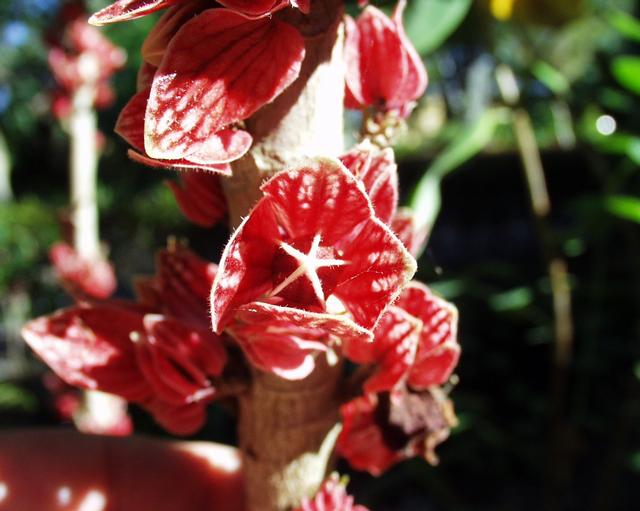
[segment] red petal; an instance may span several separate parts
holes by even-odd
[[[392,148],[380,150],[368,142],[363,142],[339,158],[345,166],[357,177],[362,181],[372,203],[377,216],[385,223],[389,224],[397,208],[398,196],[398,180],[397,169]]]
[[[405,290],[395,304],[423,322],[423,327],[416,356],[416,361],[409,377],[409,383],[413,388],[420,389],[444,383],[449,377],[457,364],[460,350],[457,340],[458,311],[452,304],[436,296],[424,285],[412,282]]]
[[[278,249],[276,242],[279,237],[278,225],[269,202],[261,200],[233,234],[222,255],[218,273],[211,292],[211,309],[212,323],[214,331],[221,332],[228,322],[233,310],[240,305],[252,302],[272,286],[272,261]]]
[[[339,479],[338,474],[333,473],[323,484],[313,499],[303,498],[301,505],[293,511],[368,511],[368,509],[359,505],[354,505],[352,496],[348,495],[346,491],[345,483]]]
[[[373,218],[366,223],[354,239],[343,248],[344,259],[350,262],[341,276],[342,282],[338,283],[334,292],[353,316],[356,322],[366,328],[373,328],[383,312],[411,279],[416,270],[416,262],[392,233],[379,219]]]
[[[287,0],[222,0],[219,3],[228,8],[239,13],[243,14],[248,17],[255,18],[264,16],[271,13],[275,12],[288,6],[290,2]]]
[[[57,243],[50,248],[49,256],[59,278],[71,295],[80,299],[87,297],[105,299],[113,294],[117,286],[117,282],[113,267],[109,262],[103,260],[89,261],[80,257],[72,247],[64,243]]]
[[[341,406],[340,413],[343,419],[343,427],[336,445],[337,452],[348,461],[353,468],[370,472],[373,476],[379,476],[390,467],[402,459],[400,454],[392,450],[386,445],[381,428],[376,422],[376,409],[378,405],[378,397],[374,394],[357,398]]]
[[[167,47],[173,37],[182,26],[193,17],[208,8],[212,6],[211,0],[190,0],[172,7],[165,12],[155,25],[144,41],[141,50],[143,61],[153,66],[157,69],[161,62]]]
[[[317,158],[308,161],[296,168],[279,173],[261,187],[263,191],[270,201],[278,220],[290,238],[312,237],[320,233],[323,245],[332,246],[339,241],[351,239],[354,231],[371,217],[371,206],[361,187],[352,174],[336,161],[328,158]]]
[[[367,6],[355,23],[351,20],[346,23],[347,35],[345,45],[345,57],[347,69],[346,78],[347,88],[351,94],[346,105],[351,107],[354,100],[361,107],[372,106],[381,107],[385,110],[397,110],[404,114],[408,113],[408,105],[421,96],[427,86],[427,75],[419,56],[404,33],[401,20],[405,2],[400,0],[392,20],[375,7]]]
[[[153,159],[144,154],[139,154],[144,152],[144,120],[149,94],[149,89],[138,93],[129,101],[120,114],[116,123],[115,131],[139,152],[130,153],[131,158],[152,167],[183,169],[198,169],[227,174],[231,173],[229,166],[223,164],[238,159],[248,151],[252,142],[251,136],[246,131],[231,129],[224,129],[212,135],[208,141],[210,162],[204,163],[191,161],[190,159],[162,160]]]
[[[340,342],[358,344],[363,344],[370,338],[370,334],[346,318],[309,312],[260,302],[254,302],[237,309],[234,324],[227,330],[239,343],[253,365],[265,371],[274,373],[283,378],[291,380],[302,379],[309,375],[315,366],[314,357],[321,351],[327,351]]]
[[[96,25],[101,25],[134,19],[140,17],[150,14],[156,11],[170,6],[184,0],[119,0],[96,13],[89,19],[89,23]]]
[[[426,244],[429,232],[425,229],[418,229],[413,212],[407,208],[401,208],[395,215],[391,223],[391,229],[398,237],[413,256],[416,257],[422,252]]]
[[[369,393],[379,392],[391,390],[394,386],[408,374],[414,362],[420,334],[422,323],[401,309],[392,306],[382,317],[374,332],[374,341],[367,343],[355,342],[347,343],[345,355],[354,362],[363,363],[376,363],[378,367],[377,372],[364,383],[364,390]]]
[[[216,376],[221,373],[227,359],[220,337],[207,330],[160,315],[146,315],[144,319],[145,331],[136,338],[136,355],[141,369],[158,398],[166,402],[178,405],[201,401],[213,397],[215,390],[207,376]]]
[[[211,138],[234,122],[245,119],[276,97],[297,78],[304,55],[304,41],[298,31],[286,23],[273,19],[250,20],[227,9],[210,9],[197,16],[183,26],[171,41],[154,80],[145,118],[145,148],[150,157],[161,159],[185,159],[198,163],[211,163]]]
[[[171,189],[178,204],[184,216],[192,222],[203,227],[213,227],[227,215],[227,201],[221,185],[219,176],[200,172],[186,172],[181,175],[179,182],[171,181],[166,182]]]
[[[190,435],[201,429],[204,424],[206,419],[205,406],[203,403],[196,403],[179,406],[172,405],[159,400],[155,400],[144,405],[154,417],[155,420],[164,428],[172,434],[183,436]]]
[[[194,253],[182,246],[175,244],[166,249],[159,252],[156,260],[157,276],[147,283],[146,288],[152,290],[146,294],[151,301],[149,305],[155,306],[164,313],[186,322],[192,323],[204,329],[208,329],[209,322],[208,307],[209,294],[217,271],[217,266],[201,258]]]
[[[97,390],[118,395],[130,401],[141,401],[147,399],[151,391],[138,369],[130,336],[131,332],[140,332],[143,327],[141,314],[128,311],[122,308],[105,305],[88,307],[75,307],[63,310],[51,316],[38,318],[26,324],[22,332],[25,339],[34,351],[67,383],[86,389]]]

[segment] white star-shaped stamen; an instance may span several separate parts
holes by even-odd
[[[318,269],[325,267],[341,266],[347,264],[347,261],[336,259],[322,259],[317,256],[321,239],[320,234],[316,234],[308,253],[305,254],[285,242],[281,242],[280,246],[284,251],[298,262],[299,266],[270,293],[270,296],[275,296],[303,275],[309,279],[315,294],[321,305],[324,306],[326,300],[322,286],[322,283],[317,273]]]

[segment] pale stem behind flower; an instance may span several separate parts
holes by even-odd
[[[97,175],[98,161],[97,138],[97,117],[94,107],[97,80],[99,75],[99,63],[96,55],[86,52],[79,57],[79,73],[82,79],[80,86],[74,92],[72,98],[72,109],[69,121],[70,147],[70,196],[71,218],[73,229],[73,246],[80,257],[88,261],[97,261],[101,259],[97,199]],[[81,429],[84,421],[106,430],[120,422],[126,406],[120,397],[86,390],[78,424]]]

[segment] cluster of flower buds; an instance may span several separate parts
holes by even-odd
[[[261,186],[262,196],[232,235],[218,265],[203,260],[179,244],[159,253],[157,275],[139,281],[137,302],[110,300],[90,301],[27,324],[23,335],[35,350],[67,383],[116,394],[147,408],[164,427],[178,434],[192,433],[203,424],[206,404],[224,394],[224,384],[238,360],[284,379],[298,380],[310,375],[322,355],[331,364],[344,360],[363,366],[362,386],[356,398],[342,405],[343,426],[337,450],[356,467],[377,474],[399,460],[419,454],[435,462],[434,447],[446,437],[456,418],[442,386],[450,378],[459,358],[456,309],[413,278],[416,268],[415,256],[425,242],[426,234],[415,229],[409,212],[398,208],[398,176],[393,151],[365,133],[362,142],[339,158],[321,156],[301,161],[282,169]],[[282,0],[225,0],[216,4],[210,0],[119,0],[92,17],[92,22],[102,24],[131,19],[167,8],[145,43],[137,92],[120,115],[116,131],[132,145],[131,158],[148,165],[185,170],[180,180],[170,185],[185,216],[201,226],[211,226],[226,215],[226,205],[219,181],[232,172],[229,163],[245,154],[254,142],[242,122],[283,92],[299,75],[306,44],[298,29],[276,13],[292,7],[306,13],[310,5]],[[404,4],[401,0],[391,20],[375,7],[366,7],[357,20],[346,18],[346,106],[374,112],[380,120],[405,118],[427,85],[426,71],[401,27]],[[303,509],[324,509],[323,499],[346,498],[343,486],[330,479],[324,495],[303,504]],[[362,510],[347,499],[342,509]]]
[[[108,80],[114,72],[123,66],[126,59],[126,54],[102,35],[99,30],[87,24],[87,19],[82,2],[69,2],[62,7],[53,29],[47,34],[46,41],[50,48],[48,57],[49,65],[57,85],[52,95],[52,112],[59,119],[67,118],[71,111],[73,94],[79,87],[88,82],[95,86],[94,99],[94,108],[105,108],[113,102],[115,96]]]

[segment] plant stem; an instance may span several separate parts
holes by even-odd
[[[313,495],[325,477],[338,431],[339,390],[342,364],[330,367],[319,355],[314,372],[302,381],[288,381],[253,369],[250,388],[239,398],[239,419],[238,430],[243,460],[247,505],[249,511],[283,511],[299,504],[303,497]],[[299,29],[305,39],[306,53],[299,78],[276,100],[263,108],[246,122],[246,128],[254,138],[254,145],[247,155],[233,164],[233,176],[222,181],[229,204],[231,226],[236,228],[262,194],[259,188],[262,181],[301,158],[319,156],[338,156],[343,150],[343,104],[344,84],[342,4],[339,0],[315,0],[308,16],[303,16],[292,10],[278,14]]]

